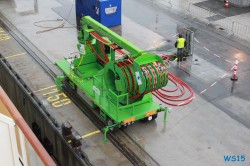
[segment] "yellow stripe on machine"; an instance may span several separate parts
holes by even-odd
[[[135,121],[135,117],[132,117],[123,121],[124,124],[128,123],[133,122]]]
[[[155,110],[151,111],[146,113],[146,117],[152,116],[153,115],[157,113],[157,111]]]

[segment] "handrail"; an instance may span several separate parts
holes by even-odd
[[[44,164],[44,165],[49,166],[56,166],[56,164],[51,157],[47,152],[35,135],[23,118],[17,109],[4,91],[0,85],[0,99],[11,115],[15,122],[19,127],[22,131],[25,136],[36,152]]]

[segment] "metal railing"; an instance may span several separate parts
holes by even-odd
[[[242,24],[238,22],[234,21],[232,23],[232,31],[234,34],[235,35],[240,37],[243,36],[246,40],[250,40],[250,27]]]
[[[229,3],[233,3],[235,5],[243,7],[244,5],[244,7],[249,6],[250,2],[250,0],[229,0]]]
[[[12,132],[11,138],[12,142],[13,154],[16,154],[12,157],[17,157],[15,156],[19,155],[19,158],[20,164],[17,162],[14,162],[17,164],[14,165],[25,165],[26,166],[31,165],[35,165],[56,166],[56,164],[37,138],[16,108],[2,88],[0,85],[0,100],[7,111],[9,116],[13,119],[13,126],[11,131],[9,132]],[[17,150],[17,145],[19,145],[19,147]]]
[[[243,39],[249,42],[250,42],[250,26],[245,25],[225,16],[214,11],[207,9],[199,7],[195,5],[187,0],[158,0],[154,2],[160,4],[158,5],[162,6],[174,8],[192,16],[204,22],[208,25],[212,25],[218,28],[222,28],[229,33],[228,34],[228,35],[235,36],[239,38]],[[230,0],[230,2],[237,3],[232,1],[239,1],[237,0]]]
[[[218,27],[223,28],[228,31],[230,35],[233,35],[234,32],[232,30],[232,22],[233,22],[232,20],[225,17],[221,15],[217,14],[217,16],[223,17],[223,19],[220,19],[213,21],[208,22],[213,25],[220,26]]]

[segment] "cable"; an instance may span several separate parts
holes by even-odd
[[[97,40],[105,44],[106,45],[107,45],[111,48],[115,50],[115,52],[119,53],[119,54],[124,56],[127,55],[127,54],[120,49],[118,49],[117,45],[115,45],[106,40],[101,36],[94,31],[89,33]]]
[[[44,20],[33,22],[33,25],[41,28],[53,28],[55,27],[47,26],[43,26],[38,24],[45,22],[50,22],[63,21],[63,19],[57,18],[58,19],[50,20]]]
[[[33,25],[39,27],[44,28],[48,28],[50,29],[39,31],[37,31],[36,34],[38,34],[50,31],[61,28],[75,28],[74,26],[70,27],[66,27],[63,25],[67,22],[70,15],[72,11],[74,4],[75,1],[73,1],[69,12],[66,18],[63,23],[55,27],[49,27],[38,25],[37,24],[42,22],[46,22],[59,21],[63,21],[63,19],[49,20],[45,20],[34,22]]]
[[[89,39],[87,42],[90,47],[92,51],[97,57],[100,63],[103,65],[107,63],[109,62],[107,62],[103,59],[102,58],[97,52],[91,43]]]

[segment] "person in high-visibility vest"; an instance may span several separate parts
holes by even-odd
[[[177,62],[184,60],[183,59],[183,53],[184,49],[186,46],[186,42],[185,38],[183,38],[181,34],[179,34],[179,38],[177,40],[175,44],[175,46],[177,49],[177,59],[178,57]]]

